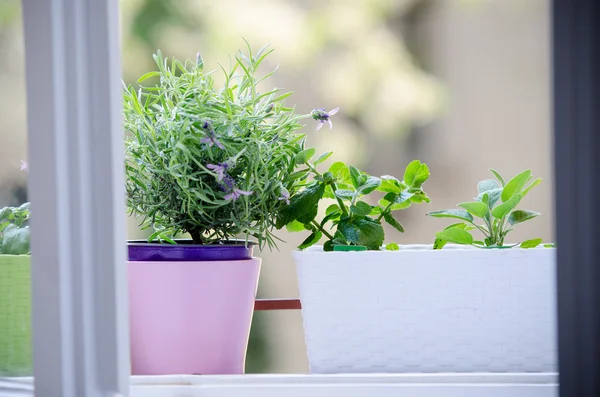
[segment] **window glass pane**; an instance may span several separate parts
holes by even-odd
[[[30,281],[29,232],[28,224],[29,210],[27,190],[28,165],[27,161],[25,75],[23,39],[21,19],[20,1],[11,0],[0,3],[0,50],[3,54],[0,64],[0,134],[0,377],[32,376],[31,329],[30,324],[31,306]],[[1,383],[0,392],[5,386],[10,388],[10,383]]]
[[[317,107],[341,109],[333,120],[335,128],[316,131],[312,122],[305,128],[309,144],[317,147],[317,153],[334,150],[336,159],[349,162],[373,175],[394,175],[402,179],[404,168],[414,158],[428,163],[432,175],[424,187],[434,202],[409,209],[400,216],[406,232],[402,234],[387,227],[387,240],[405,244],[431,244],[444,223],[424,216],[431,211],[454,207],[477,196],[477,181],[494,177],[487,169],[494,168],[508,179],[528,168],[544,182],[523,200],[522,207],[542,213],[542,217],[518,226],[506,242],[516,243],[539,237],[545,242],[553,242],[551,143],[549,116],[549,2],[545,0],[461,1],[389,0],[310,2],[300,0],[264,1],[231,0],[215,2],[143,1],[122,1],[124,80],[133,84],[139,76],[155,68],[151,55],[159,48],[165,56],[192,60],[200,50],[207,69],[217,69],[219,63],[227,67],[233,54],[245,46],[244,37],[257,49],[270,42],[275,51],[266,64],[266,69],[279,65],[279,69],[266,88],[278,86],[295,92],[290,102],[305,112]],[[306,372],[308,368],[301,311],[256,312],[252,330],[246,372]],[[307,235],[280,232],[280,249],[260,252],[263,262],[258,297],[289,298],[298,296],[297,280],[291,252]],[[130,219],[130,239],[149,236],[136,228],[136,220]]]

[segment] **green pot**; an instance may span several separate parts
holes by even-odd
[[[23,376],[32,374],[31,318],[31,298],[30,255],[0,255],[0,376]]]

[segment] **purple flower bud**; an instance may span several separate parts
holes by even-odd
[[[328,112],[323,108],[316,108],[311,113],[312,118],[318,122],[316,130],[319,130],[325,123],[329,123],[330,129],[332,128],[331,116],[335,115],[339,110],[339,108],[332,109]]]

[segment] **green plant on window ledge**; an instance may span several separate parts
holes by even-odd
[[[284,226],[291,232],[310,231],[310,235],[300,244],[299,249],[305,249],[317,243],[324,237],[326,240],[323,247],[325,251],[370,250],[398,250],[399,246],[395,243],[384,244],[385,234],[382,222],[386,222],[400,232],[404,232],[404,228],[391,212],[408,208],[413,204],[429,203],[430,199],[422,188],[423,183],[427,180],[430,174],[427,165],[416,160],[407,165],[402,182],[393,176],[376,177],[367,174],[352,166],[339,162],[333,163],[325,174],[320,172],[315,167],[330,156],[331,152],[325,153],[312,162],[310,161],[315,154],[314,147],[302,151],[296,157],[296,163],[305,166],[298,171],[302,176],[298,179],[296,193],[291,197],[289,205],[280,212],[277,222],[278,229]],[[336,203],[329,205],[322,219],[317,220],[320,199],[335,199]],[[383,196],[376,205],[370,205],[364,199],[373,192],[381,192]]]
[[[0,254],[15,255],[25,255],[30,254],[30,232],[28,224],[30,216],[30,203],[25,203],[18,207],[7,207],[0,209]]]
[[[496,178],[481,181],[478,185],[478,195],[474,201],[459,203],[458,205],[462,209],[450,209],[431,212],[426,215],[441,218],[453,218],[462,220],[463,222],[453,224],[436,234],[434,249],[441,249],[448,243],[469,245],[480,248],[508,248],[518,246],[522,248],[534,248],[543,243],[541,238],[530,239],[516,244],[505,245],[505,239],[508,233],[518,224],[537,217],[540,213],[534,211],[517,209],[518,204],[533,188],[541,183],[541,178],[533,179],[531,170],[527,170],[520,173],[507,182],[503,178],[497,171],[490,169]],[[476,240],[470,232],[478,229],[483,235],[483,240]],[[543,244],[547,247],[551,247],[555,244]],[[482,220],[477,222],[476,218]]]

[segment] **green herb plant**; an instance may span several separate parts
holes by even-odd
[[[30,217],[30,203],[26,203],[18,207],[7,207],[0,209],[0,254],[17,255],[25,255],[30,254],[30,230],[28,224]]]
[[[159,51],[154,57],[158,69],[145,74],[138,79],[138,84],[158,79],[157,83],[139,87],[127,86],[124,92],[124,123],[126,131],[126,187],[128,210],[139,219],[143,228],[152,227],[155,231],[148,239],[174,243],[173,236],[180,233],[189,233],[194,243],[203,244],[232,240],[241,235],[254,237],[260,245],[274,246],[276,242],[272,232],[276,216],[287,203],[291,191],[302,174],[295,171],[295,159],[302,149],[304,134],[296,133],[302,126],[299,121],[312,115],[299,115],[283,102],[291,93],[283,93],[278,89],[258,90],[274,72],[259,75],[259,67],[273,50],[266,47],[254,54],[248,44],[247,54],[240,52],[227,70],[220,66],[221,87],[217,87],[214,79],[215,71],[205,72],[203,59],[198,55],[196,61],[166,60]]]
[[[380,251],[384,246],[385,233],[381,222],[386,222],[400,232],[404,232],[404,228],[392,213],[409,207],[413,204],[429,203],[429,198],[422,188],[423,183],[427,180],[430,174],[427,165],[416,160],[407,165],[402,182],[393,176],[376,177],[367,174],[355,167],[339,162],[332,163],[327,172],[321,173],[316,167],[330,156],[331,152],[325,153],[313,161],[315,154],[315,148],[307,148],[297,154],[295,160],[300,167],[289,205],[281,209],[277,222],[277,228],[285,227],[291,232],[309,231],[310,235],[300,244],[299,249],[305,249],[325,238],[324,251],[330,251],[349,247]],[[319,203],[324,199],[334,199],[335,203],[328,206],[322,219],[317,219]],[[375,192],[379,192],[382,197],[375,206],[364,200]],[[398,250],[399,246],[395,242],[385,245],[385,250]]]
[[[531,170],[521,172],[506,183],[502,177],[497,171],[490,169],[496,179],[489,179],[478,182],[478,196],[473,201],[457,204],[462,209],[450,209],[432,212],[426,215],[441,218],[455,218],[464,222],[452,224],[436,234],[434,249],[441,249],[448,243],[470,245],[481,248],[508,248],[516,246],[523,248],[534,248],[542,243],[542,239],[538,238],[528,240],[517,244],[505,245],[505,239],[508,233],[518,224],[537,217],[540,213],[534,211],[517,209],[518,204],[533,188],[541,183],[541,178],[533,178]],[[470,232],[476,229],[483,233],[483,240],[476,240]]]

